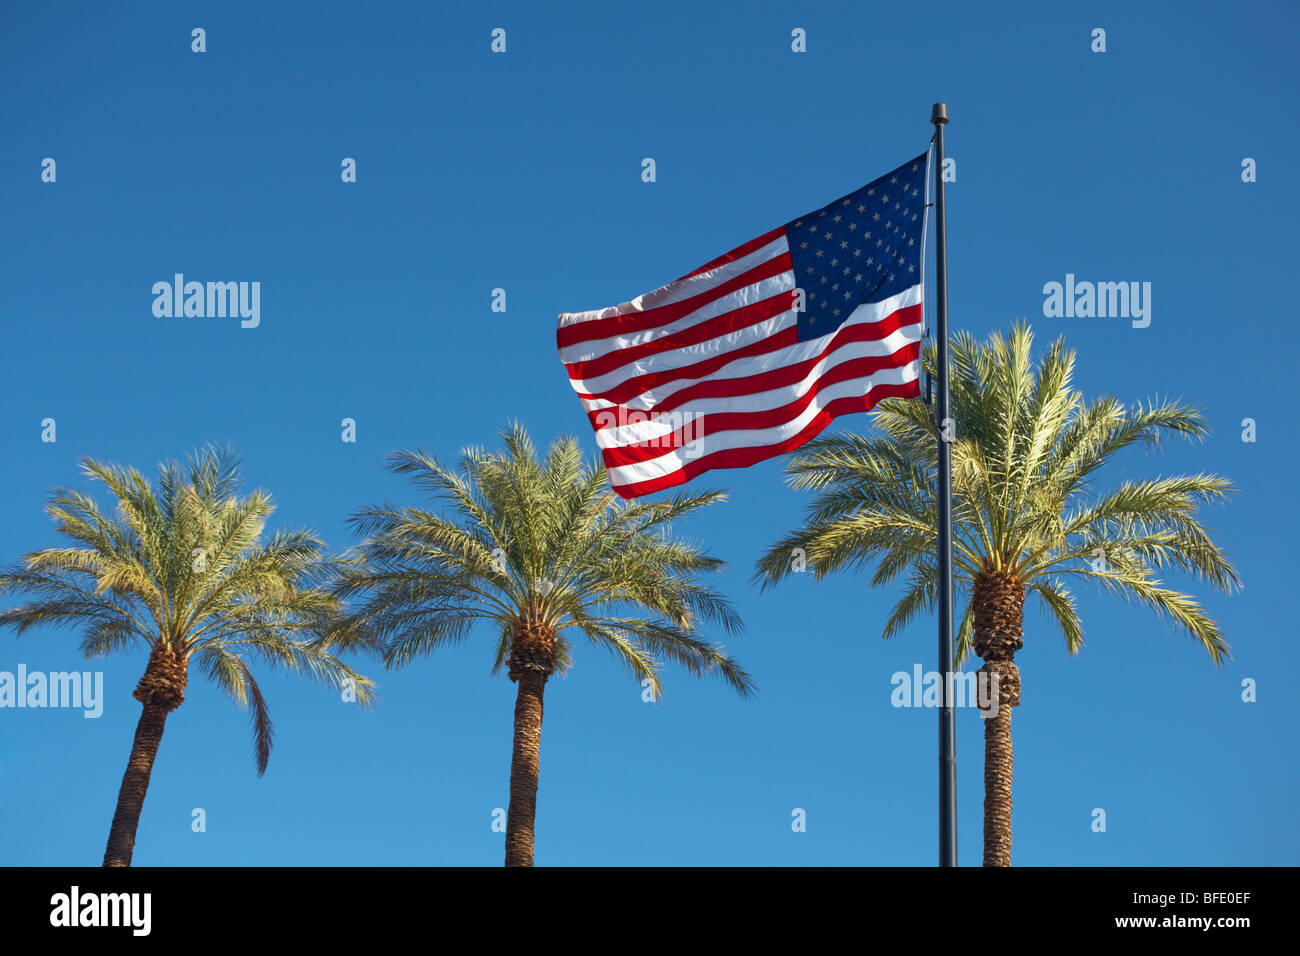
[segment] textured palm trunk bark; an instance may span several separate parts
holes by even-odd
[[[510,780],[510,797],[507,822],[505,866],[533,866],[535,812],[540,770],[540,737],[543,715],[543,695],[547,677],[530,672],[519,678],[514,717],[514,741]]]
[[[146,704],[139,719],[129,760],[120,788],[103,862],[103,867],[130,867],[138,824],[149,783],[152,769],[163,734],[167,711],[159,705]]]
[[[508,665],[510,679],[518,684],[514,718],[514,738],[510,780],[510,797],[507,819],[505,866],[533,867],[535,811],[540,772],[540,737],[543,715],[543,697],[546,683],[555,665],[556,635],[540,618],[539,609],[534,605],[527,618],[516,622]]]
[[[973,625],[973,650],[984,662],[979,679],[987,682],[990,692],[996,687],[996,715],[985,718],[985,739],[983,849],[983,866],[1011,866],[1013,754],[1011,732],[1012,709],[1020,704],[1020,675],[1013,656],[1023,645],[1023,606],[1026,588],[1018,579],[1000,572],[988,571],[977,576],[972,593]]]
[[[162,646],[156,646],[151,653],[148,666],[132,695],[144,705],[137,726],[131,753],[121,786],[102,865],[106,867],[127,867],[131,865],[138,823],[168,714],[183,702],[187,679],[188,659]]]
[[[986,720],[984,728],[985,744],[984,784],[985,788],[983,834],[983,866],[1007,866],[1011,865],[1013,751],[1010,731],[1012,708],[1008,706],[999,706],[997,715]]]

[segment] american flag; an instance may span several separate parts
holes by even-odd
[[[626,499],[681,484],[710,469],[743,467],[791,451],[818,435],[835,416],[868,410],[883,398],[918,396],[923,325],[923,245],[929,164],[927,152],[854,192],[744,244],[667,285],[613,308],[559,315],[557,338],[561,359],[592,423],[613,490]]]

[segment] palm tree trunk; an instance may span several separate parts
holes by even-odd
[[[131,754],[119,791],[118,800],[102,865],[106,867],[130,867],[139,819],[168,714],[182,703],[187,682],[188,658],[162,643],[152,649],[147,667],[132,695],[144,705],[137,726]]]
[[[524,671],[519,676],[514,718],[514,739],[510,781],[510,796],[507,820],[505,866],[533,867],[535,811],[540,769],[540,736],[543,714],[543,694],[548,675],[537,671]]]
[[[986,719],[984,723],[985,749],[984,779],[985,789],[983,833],[983,865],[1010,867],[1011,861],[1012,829],[1011,825],[1013,764],[1012,740],[1010,731],[1012,708],[1004,705],[999,707],[996,716]]]
[[[103,862],[103,867],[129,867],[131,863],[137,828],[152,769],[163,734],[168,711],[161,705],[151,703],[145,705],[138,722],[130,757],[121,785]]]
[[[972,649],[985,662],[978,675],[993,696],[996,714],[990,717],[983,713],[985,738],[983,854],[983,865],[1010,867],[1011,863],[1013,754],[1010,728],[1012,709],[1020,704],[1020,675],[1013,656],[1023,645],[1023,608],[1026,587],[1019,580],[1002,572],[989,570],[976,575],[972,593],[973,628]]]

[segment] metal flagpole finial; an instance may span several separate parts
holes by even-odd
[[[947,108],[945,103],[935,103],[932,108],[932,115],[931,120],[932,124],[937,126],[946,124],[948,123]]]

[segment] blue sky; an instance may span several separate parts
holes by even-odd
[[[520,418],[540,442],[570,432],[596,448],[554,349],[555,314],[623,302],[879,175],[926,148],[931,103],[948,102],[951,324],[981,336],[1027,316],[1043,343],[1063,333],[1079,354],[1076,384],[1089,396],[1179,396],[1203,409],[1215,433],[1205,444],[1126,456],[1112,478],[1207,470],[1230,476],[1240,494],[1206,518],[1246,582],[1231,598],[1180,578],[1225,626],[1235,658],[1217,671],[1203,650],[1150,615],[1083,589],[1086,647],[1073,659],[1031,602],[1022,653],[1023,703],[1015,713],[1014,863],[1029,865],[1293,865],[1300,862],[1288,603],[1295,591],[1292,421],[1278,400],[1292,373],[1295,192],[1295,8],[1288,4],[1091,4],[1061,13],[1038,4],[746,4],[743,17],[718,4],[443,5],[72,4],[56,19],[25,5],[0,18],[0,210],[3,497],[0,562],[58,541],[42,509],[49,488],[75,482],[83,454],[148,469],[212,439],[236,444],[249,482],[278,498],[273,526],[312,526],[337,550],[353,544],[343,519],[368,500],[420,500],[383,466],[386,452],[419,445],[445,457]],[[678,529],[730,563],[719,582],[748,622],[730,648],[760,683],[754,702],[671,669],[657,705],[604,654],[581,647],[572,672],[547,686],[537,833],[538,865],[932,865],[936,858],[935,711],[891,707],[891,673],[936,665],[932,618],[887,643],[878,635],[897,592],[868,592],[864,579],[792,580],[762,595],[747,582],[756,556],[801,516],[778,460],[697,480],[731,499]],[[255,776],[246,715],[195,674],[185,703],[169,720],[137,837],[136,865],[500,865],[504,847],[491,813],[506,804],[514,685],[490,674],[493,636],[486,633],[399,672],[379,673],[381,706],[364,714],[325,688],[259,670],[278,733],[267,775]],[[103,670],[107,701],[97,721],[70,710],[0,710],[0,864],[98,864],[140,706],[130,697],[144,654],[82,663],[70,631],[0,635],[0,670]],[[153,316],[151,286],[179,271],[193,279],[261,281],[261,324]],[[1043,317],[1044,283],[1081,279],[1152,282],[1152,323]],[[957,713],[961,862],[980,861],[983,735],[977,714]],[[507,30],[507,53],[489,52],[492,28]],[[340,182],[342,158],[356,158],[357,183]],[[190,52],[192,28],[206,29],[207,53]],[[357,420],[357,443],[340,441],[342,418]],[[1242,679],[1258,680],[1258,702],[1241,701]],[[793,28],[807,30],[807,53],[790,51]],[[641,182],[642,158],[656,159],[657,182]],[[57,420],[57,442],[41,442],[42,419]],[[57,182],[40,181],[44,157],[56,159]],[[791,832],[792,809],[807,811],[807,832]],[[1244,158],[1257,160],[1258,182],[1242,183]],[[496,287],[507,290],[507,312],[489,310]],[[207,832],[191,832],[192,809],[205,809]],[[1095,27],[1106,29],[1106,53],[1090,51]],[[1255,419],[1258,440],[1242,442],[1242,419]],[[1090,828],[1096,807],[1107,810],[1106,833]],[[861,415],[833,427],[866,429]]]

